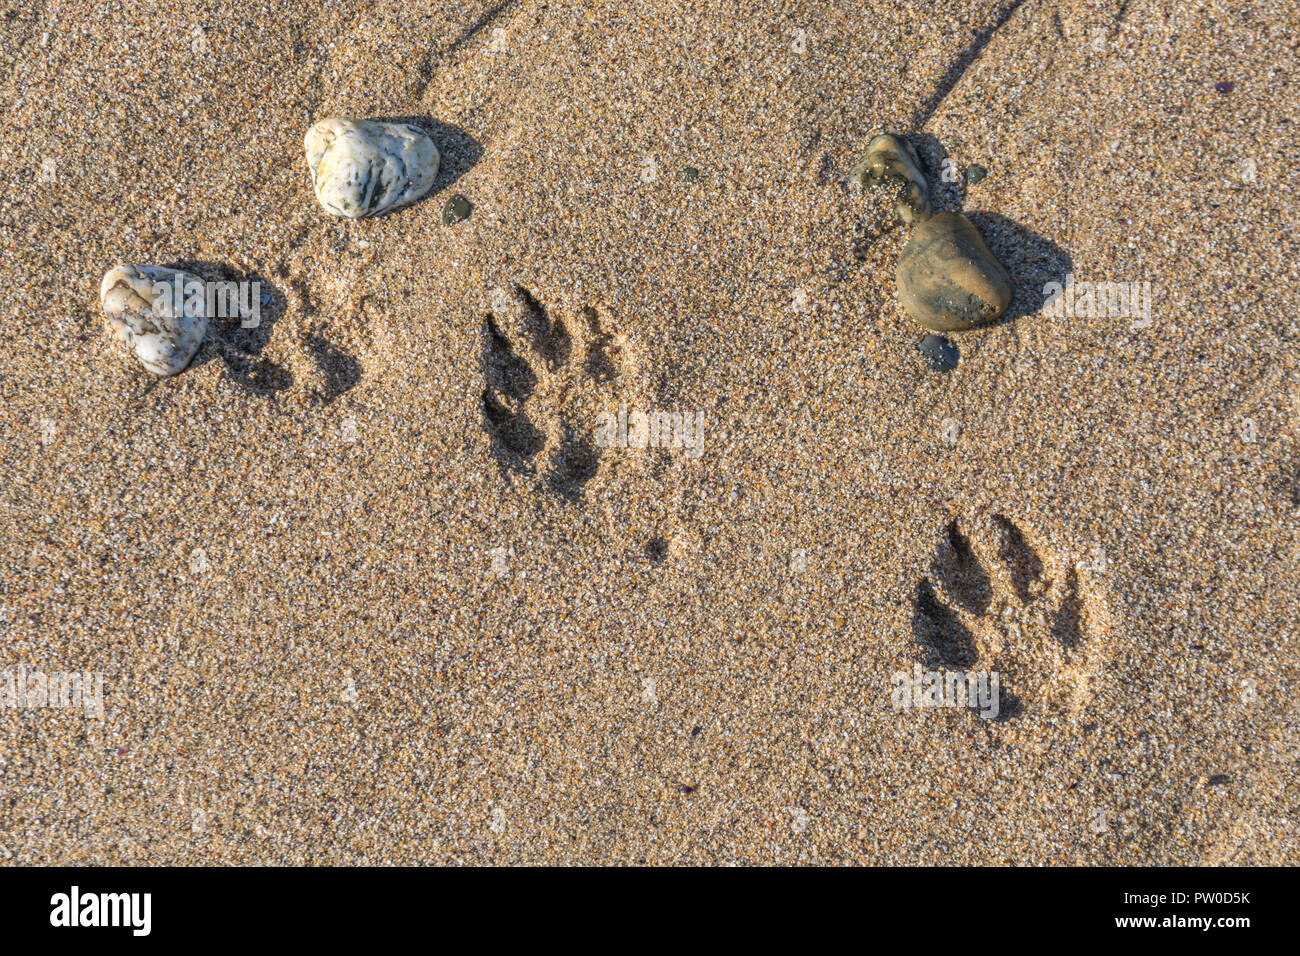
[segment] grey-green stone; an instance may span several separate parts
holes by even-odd
[[[929,218],[932,210],[928,182],[922,170],[920,159],[911,144],[899,136],[882,132],[871,140],[865,158],[850,172],[849,183],[863,189],[895,182],[903,184],[903,188],[895,204],[895,212],[904,223],[912,224]]]
[[[467,198],[460,194],[456,194],[449,199],[445,206],[442,220],[444,225],[452,225],[469,217],[473,207]]]
[[[946,372],[955,369],[959,362],[959,354],[957,349],[944,337],[932,333],[925,336],[917,348],[927,360],[931,368],[940,372]]]

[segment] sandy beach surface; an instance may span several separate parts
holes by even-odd
[[[1297,3],[1116,0],[905,2],[176,2],[0,2],[0,438],[0,672],[101,675],[103,715],[72,707],[0,707],[0,863],[1193,864],[1300,863],[1297,655],[1300,389]],[[894,269],[907,238],[886,190],[850,188],[849,173],[881,129],[905,135],[924,159],[938,208],[964,211],[1012,274],[1016,300],[996,324],[950,337],[961,360],[941,374],[916,349],[924,333],[897,303]],[[261,284],[267,305],[256,329],[218,321],[189,369],[161,381],[109,345],[98,296],[101,276],[118,263],[149,263]],[[431,133],[443,156],[433,193],[390,215],[347,222],[320,208],[302,151],[306,128],[327,116],[409,119]],[[962,707],[900,707],[898,686],[920,668],[999,675],[997,718]],[[662,411],[702,425],[693,443],[598,442],[601,422]],[[1133,283],[1128,308],[1044,312],[1045,284]],[[458,193],[473,205],[468,220],[444,226],[444,205]]]

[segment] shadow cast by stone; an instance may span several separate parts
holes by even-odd
[[[225,365],[229,380],[242,390],[264,397],[270,397],[293,386],[293,376],[287,369],[263,357],[262,353],[270,341],[275,323],[285,314],[287,303],[284,293],[261,272],[242,272],[222,264],[199,260],[178,260],[167,267],[188,271],[207,282],[256,284],[258,313],[256,326],[245,328],[239,315],[211,317],[204,343],[188,367],[194,368],[214,359],[220,359]]]
[[[964,205],[969,201],[973,184],[968,183],[966,177],[971,165],[971,157],[964,142],[959,137],[953,137],[948,145],[931,133],[919,133],[908,137],[921,159],[929,178],[935,213],[947,210],[962,213]]]
[[[1044,285],[1051,282],[1064,283],[1066,274],[1072,270],[1072,261],[1068,253],[1052,241],[1000,214],[988,212],[965,212],[966,216],[980,232],[989,248],[1009,272],[1013,287],[1013,299],[1006,311],[997,319],[981,328],[990,328],[1011,323],[1020,318],[1041,312],[1045,301]]]
[[[912,145],[920,161],[920,167],[929,184],[934,213],[955,207],[943,201],[948,197],[950,184],[942,182],[942,173],[944,160],[949,158],[948,150],[937,137],[929,133],[917,133],[903,137]]]

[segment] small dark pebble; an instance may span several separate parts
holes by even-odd
[[[698,180],[700,175],[699,169],[688,165],[683,171],[682,178],[685,182],[694,182]]]
[[[702,726],[695,726],[691,732],[691,737],[697,736],[702,730]]]
[[[959,352],[945,337],[933,334],[929,334],[924,337],[919,345],[918,349],[928,361],[932,369],[942,372],[950,371],[958,366]]]
[[[965,180],[967,185],[975,185],[988,175],[988,170],[980,164],[974,164],[966,168],[965,173]]]
[[[1230,81],[1221,81],[1214,84],[1214,87],[1217,92],[1221,94],[1228,94],[1233,91],[1235,84]]]
[[[661,536],[654,536],[646,543],[645,550],[646,556],[653,562],[658,563],[667,555],[668,549],[667,543]]]
[[[453,225],[468,218],[473,207],[466,197],[457,193],[448,200],[444,209],[442,220],[444,225]]]
[[[1212,786],[1225,784],[1231,782],[1231,776],[1228,774],[1217,774],[1210,776],[1207,782],[1207,786]]]

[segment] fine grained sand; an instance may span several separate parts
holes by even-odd
[[[0,668],[102,671],[107,715],[0,709],[0,858],[11,863],[655,863],[1297,863],[1297,473],[1296,6],[1293,2],[753,3],[122,3],[59,0],[0,13],[0,255],[3,259]],[[928,164],[939,208],[963,208],[1013,273],[1018,295],[1006,322],[957,337],[961,365],[947,376],[927,370],[892,284],[906,230],[891,227],[891,194],[845,186],[868,141],[880,129],[907,134]],[[104,270],[127,261],[265,281],[277,304],[256,331],[223,327],[184,374],[158,383],[108,347],[96,295]],[[305,129],[328,115],[412,118],[433,132],[445,161],[432,197],[380,219],[342,223],[316,205],[301,146]],[[1001,672],[1019,711],[990,722],[962,710],[894,710],[892,674],[934,658],[936,635],[967,635],[967,665]],[[704,412],[704,453],[593,447],[595,417],[618,409]],[[1080,281],[1151,282],[1153,318],[1044,316],[1041,285],[1070,271]],[[506,342],[519,362],[525,417],[489,434],[483,396],[508,386]],[[969,190],[941,178],[944,157],[991,171]],[[474,203],[470,220],[445,228],[441,208],[455,192]],[[504,444],[508,430],[529,437],[530,458]]]

